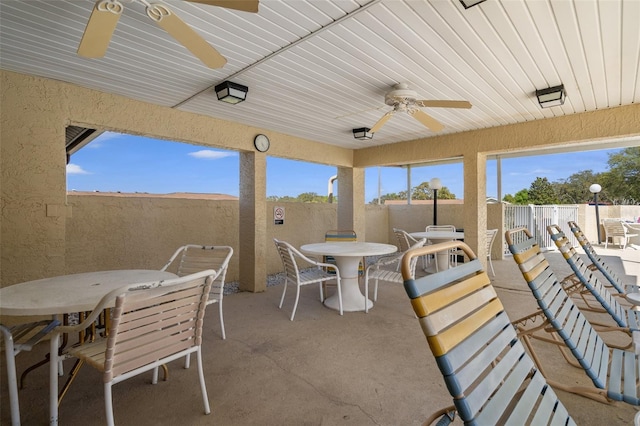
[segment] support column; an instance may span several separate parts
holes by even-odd
[[[266,265],[266,240],[267,236],[266,207],[266,154],[251,152],[240,152],[240,158],[239,241],[239,288],[244,291],[259,292],[265,291],[267,278]]]
[[[337,209],[338,217],[337,219],[338,229],[351,229],[356,232],[359,241],[365,241],[366,237],[366,228],[364,194],[365,193],[364,182],[364,169],[360,168],[352,168],[338,167],[338,205]]]
[[[469,153],[464,155],[463,159],[464,163],[464,226],[465,242],[473,251],[486,267],[486,240],[487,218],[486,195],[486,155],[478,153]]]

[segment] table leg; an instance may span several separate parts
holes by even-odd
[[[373,302],[365,297],[360,291],[358,270],[361,257],[351,256],[334,256],[338,268],[340,272],[343,307],[343,311],[352,312],[365,310],[365,299],[369,309],[373,306]],[[324,305],[335,310],[339,310],[339,302],[337,293],[325,300]]]

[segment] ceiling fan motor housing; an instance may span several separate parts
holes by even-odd
[[[414,103],[417,99],[417,94],[415,91],[408,89],[408,85],[404,83],[399,83],[394,86],[394,89],[386,93],[385,98],[385,103],[390,106],[396,106],[399,104],[410,104]]]

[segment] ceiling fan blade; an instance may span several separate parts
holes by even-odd
[[[77,52],[79,56],[90,58],[100,58],[104,56],[110,42],[111,38],[124,7],[118,0],[98,0],[95,4],[78,48]]]
[[[435,132],[441,131],[444,127],[440,122],[435,119],[419,109],[414,109],[416,110],[408,111],[408,114],[414,118],[419,121],[428,128]]]
[[[221,7],[243,11],[257,13],[259,5],[259,0],[186,0],[186,1]]]
[[[467,109],[472,107],[471,103],[467,101],[462,101],[440,100],[418,100],[414,103],[418,106],[425,107],[431,107],[454,108],[463,108]]]
[[[211,68],[220,68],[226,64],[226,59],[216,50],[166,6],[159,4],[150,4],[147,8],[147,13],[150,18],[155,21],[166,31],[206,65]]]
[[[394,112],[393,110],[388,112],[380,118],[376,124],[371,128],[370,132],[373,133],[377,132],[393,115],[395,111]]]

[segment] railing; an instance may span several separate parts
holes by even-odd
[[[568,226],[567,221],[578,221],[578,205],[505,205],[505,229],[510,229],[523,226],[527,228],[533,235],[542,250],[555,250],[556,247],[546,229],[547,225],[558,224],[574,247],[579,245]],[[505,246],[505,254],[509,256],[509,250]]]

